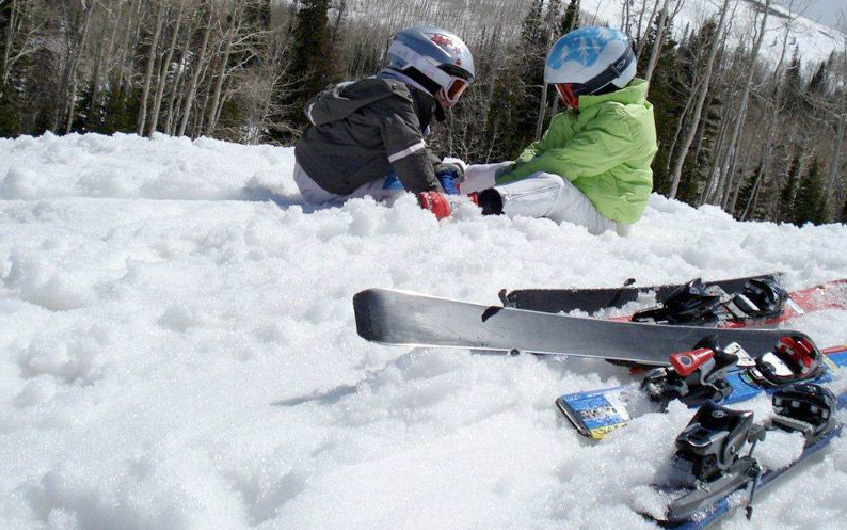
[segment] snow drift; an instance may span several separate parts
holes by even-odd
[[[792,290],[847,275],[847,227],[840,225],[798,227],[738,222],[714,207],[693,208],[654,194],[644,218],[626,239],[611,233],[596,237],[575,226],[528,218],[482,217],[471,207],[441,224],[406,197],[390,209],[367,198],[333,210],[303,206],[290,176],[294,152],[288,148],[238,146],[214,140],[119,135],[28,136],[0,142],[0,472],[0,525],[4,528],[446,528],[485,527],[650,528],[635,512],[655,510],[657,501],[647,487],[673,451],[673,439],[693,413],[679,405],[667,415],[648,415],[596,445],[585,442],[560,417],[553,403],[558,394],[629,381],[627,371],[593,359],[474,356],[459,350],[418,350],[369,344],[355,336],[351,296],[368,287],[399,288],[494,305],[499,288],[614,286],[633,276],[642,284],[785,271]],[[758,498],[752,526],[738,513],[725,528],[837,528],[847,513],[847,440],[840,439],[801,473]],[[825,346],[847,342],[847,312],[833,309],[791,322]],[[760,452],[777,461],[784,450],[772,443]],[[771,406],[763,399],[750,405],[764,415]]]

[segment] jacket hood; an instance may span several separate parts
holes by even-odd
[[[606,94],[597,96],[591,95],[579,96],[578,101],[578,108],[583,109],[599,103],[608,102],[616,102],[624,104],[643,104],[646,100],[649,83],[641,79],[634,79],[625,87]]]
[[[320,93],[314,101],[307,105],[305,112],[311,123],[316,126],[344,119],[360,109],[385,98],[396,96],[412,101],[409,89],[400,81],[372,78],[356,82],[341,83],[330,87]]]

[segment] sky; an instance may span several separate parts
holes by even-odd
[[[847,12],[847,1],[843,0],[808,0],[809,5],[803,13],[806,17],[821,23],[834,27],[838,24],[839,16],[842,12]],[[778,0],[778,3],[786,5],[790,3],[786,0]]]

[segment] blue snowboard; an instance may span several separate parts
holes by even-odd
[[[658,411],[657,406],[641,391],[638,382],[633,384],[598,390],[564,394],[556,400],[556,405],[581,435],[595,439],[600,439],[608,433],[625,425],[629,421],[644,414]],[[727,380],[732,385],[732,392],[721,404],[731,404],[751,399],[763,392],[771,393],[777,389],[763,389],[755,384],[746,373],[739,372],[728,375]],[[824,357],[828,371],[810,383],[829,383],[832,379],[832,374],[843,367],[847,367],[847,345],[826,349]]]

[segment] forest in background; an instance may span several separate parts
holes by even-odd
[[[651,81],[649,100],[655,105],[660,150],[654,163],[655,191],[697,206],[711,203],[740,219],[801,223],[847,222],[847,174],[844,139],[847,116],[847,43],[820,64],[803,64],[802,52],[790,35],[795,17],[770,10],[772,0],[718,0],[719,10],[696,26],[676,20],[684,0],[624,0],[617,20],[595,20],[593,14],[580,10],[580,0],[422,0],[414,3],[392,0],[33,0],[0,0],[0,136],[95,132],[208,136],[242,143],[292,145],[306,124],[302,106],[328,83],[365,77],[379,71],[389,34],[412,24],[433,23],[463,36],[476,57],[477,81],[443,123],[434,126],[429,142],[437,153],[479,163],[513,158],[541,133],[559,106],[542,82],[544,55],[555,37],[582,24],[607,24],[621,28],[632,38],[639,60],[639,76]],[[752,5],[757,15],[740,47],[727,38],[740,3]],[[780,58],[774,65],[759,58],[763,46],[780,47]],[[769,16],[781,18],[779,35],[764,32]],[[793,0],[788,7],[796,14],[802,0]]]

